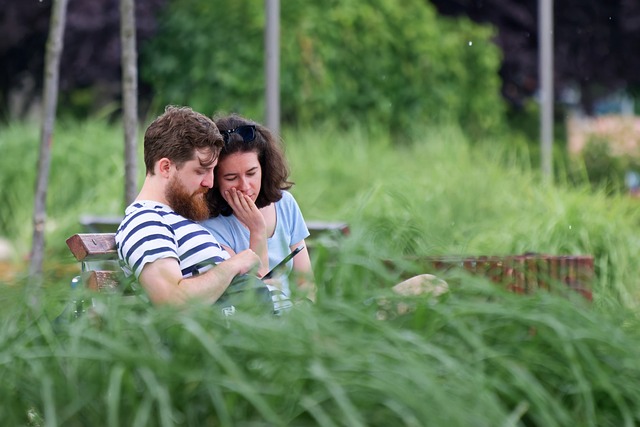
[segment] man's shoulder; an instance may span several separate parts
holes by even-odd
[[[149,201],[135,201],[125,209],[125,215],[118,230],[125,228],[132,223],[136,224],[136,226],[148,221],[170,222],[172,216],[179,217],[168,207],[160,203]]]
[[[179,220],[172,217],[178,216],[166,206],[160,203],[145,201],[135,201],[125,209],[125,215],[116,232],[116,243],[119,244],[126,241],[133,242],[141,239],[148,240],[146,237],[151,234],[158,234],[173,235],[173,225]]]
[[[145,200],[143,201],[136,201],[130,204],[125,210],[125,217],[142,213],[146,214],[163,216],[174,212],[168,206],[161,203],[152,201]]]

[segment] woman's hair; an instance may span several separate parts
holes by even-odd
[[[255,122],[234,114],[229,116],[219,117],[214,117],[214,122],[224,137],[225,141],[218,158],[218,162],[222,161],[228,156],[235,153],[256,152],[262,170],[261,187],[260,192],[256,200],[256,207],[261,208],[278,201],[282,198],[282,190],[290,189],[295,184],[288,180],[289,170],[280,141],[275,136],[269,129]],[[216,177],[213,189],[207,192],[207,200],[211,216],[215,217],[219,215],[228,216],[232,214],[232,209],[224,199],[219,190],[218,180]],[[255,126],[255,138],[251,141],[244,132],[228,132],[237,129],[242,126]]]

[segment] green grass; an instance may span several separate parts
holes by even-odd
[[[312,256],[320,292],[316,306],[299,306],[285,318],[270,318],[248,313],[224,320],[208,307],[193,306],[180,310],[153,308],[117,297],[99,296],[93,313],[68,322],[52,321],[71,299],[91,299],[81,291],[71,292],[67,283],[78,271],[63,241],[80,230],[80,214],[119,214],[123,210],[122,133],[119,127],[97,122],[61,124],[56,132],[48,202],[46,282],[39,288],[22,277],[0,286],[0,417],[7,425],[206,426],[264,425],[381,426],[630,426],[640,424],[640,345],[638,312],[639,202],[576,185],[544,183],[529,163],[526,148],[503,141],[468,141],[455,129],[416,129],[411,138],[401,141],[368,129],[285,130],[284,137],[296,184],[293,191],[307,219],[346,220],[353,231],[337,248],[318,248]],[[553,254],[593,254],[596,260],[593,304],[578,296],[543,293],[525,297],[509,293],[483,279],[454,271],[442,273],[452,290],[441,299],[395,297],[388,288],[405,274],[422,272],[418,264],[403,262],[404,271],[388,270],[384,258],[401,263],[403,255],[504,255],[529,251]],[[38,142],[37,127],[15,124],[0,132],[0,202],[0,233],[13,242],[19,260],[29,251],[35,171]],[[409,312],[398,312],[398,304],[412,308]]]

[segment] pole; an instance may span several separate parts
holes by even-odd
[[[538,0],[539,12],[539,77],[540,84],[539,88],[540,98],[540,127],[541,149],[541,166],[543,177],[549,180],[552,180],[552,155],[553,133],[554,100],[553,77],[553,0]]]
[[[280,127],[280,99],[279,76],[279,21],[280,9],[279,0],[265,0],[266,17],[265,38],[265,69],[266,91],[265,95],[266,105],[266,124],[269,129],[277,135],[279,135]]]

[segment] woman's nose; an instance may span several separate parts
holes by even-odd
[[[239,185],[239,189],[244,192],[249,189],[249,182],[248,180],[244,178],[240,178]]]

